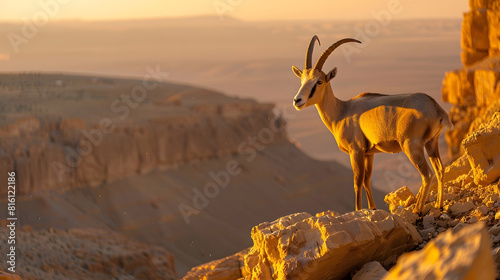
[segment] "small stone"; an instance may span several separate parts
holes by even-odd
[[[472,216],[467,222],[469,224],[473,224],[478,222],[478,220],[476,216]]]
[[[427,229],[419,230],[420,235],[421,235],[423,240],[427,241],[431,239],[434,235],[435,229],[433,228],[429,228]]]
[[[451,220],[448,222],[448,226],[451,227],[455,227],[459,222],[459,220],[457,219],[453,219],[455,220]]]
[[[423,225],[424,229],[433,228],[434,228],[435,220],[433,215],[428,215],[424,217],[423,218]]]
[[[457,196],[458,195],[450,192],[445,192],[444,195],[444,200],[448,200],[450,201],[454,200]]]
[[[450,220],[451,218],[448,214],[444,213],[442,213],[440,217],[442,220]]]
[[[482,215],[486,215],[488,213],[489,209],[487,206],[483,205],[479,206],[477,209]]]
[[[428,214],[433,216],[435,216],[433,217],[437,219],[441,214],[441,211],[433,206],[432,206],[429,211]]]
[[[495,208],[500,206],[500,204],[497,202],[495,202],[494,205]]]
[[[475,207],[474,203],[470,201],[468,201],[464,203],[457,202],[459,203],[453,203],[455,204],[451,205],[449,209],[454,216],[462,214],[469,211]]]
[[[398,206],[402,206],[407,207],[412,204],[416,202],[416,198],[408,187],[405,186],[395,191],[390,193],[385,196],[384,200],[389,206],[389,208],[391,212],[395,210]]]
[[[453,233],[457,233],[459,231],[463,228],[469,225],[465,223],[458,223],[453,229]]]
[[[424,242],[420,244],[419,245],[420,250],[421,249],[424,248],[427,243],[428,242]]]
[[[437,230],[438,233],[441,233],[447,230],[445,227],[438,227]]]
[[[366,263],[353,277],[352,280],[366,280],[370,279],[374,280],[377,279],[381,279],[388,273],[385,269],[380,263],[376,261]]]
[[[411,211],[404,208],[399,208],[398,206],[398,208],[394,210],[393,214],[397,215],[404,221],[414,225],[415,224],[417,219],[418,219],[418,214],[414,213]]]
[[[490,233],[488,234],[492,234],[490,235],[496,236],[500,234],[500,223],[495,224],[493,227],[490,228],[488,232]]]
[[[441,219],[436,221],[436,225],[439,227],[447,227],[448,223],[448,221],[442,220]]]

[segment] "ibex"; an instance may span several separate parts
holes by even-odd
[[[432,165],[437,176],[438,188],[436,207],[443,208],[443,166],[439,154],[438,139],[444,127],[452,128],[448,114],[432,97],[423,93],[417,93],[390,95],[375,93],[363,93],[347,101],[343,101],[336,98],[330,85],[330,81],[336,76],[337,71],[336,67],[326,74],[321,69],[329,56],[336,48],[345,43],[351,42],[362,43],[356,39],[348,38],[340,40],[324,51],[313,68],[311,62],[315,41],[320,41],[316,35],[311,40],[306,53],[305,68],[303,72],[293,65],[292,70],[301,80],[301,86],[293,101],[295,108],[299,111],[311,105],[315,105],[323,122],[334,136],[340,149],[349,154],[353,172],[356,210],[362,209],[362,192],[360,188],[364,187],[370,209],[377,209],[372,196],[370,180],[372,172],[374,153],[396,153],[403,151],[421,174],[422,183],[413,212],[421,214],[429,194],[430,183],[433,176],[424,156],[424,146],[427,152]]]

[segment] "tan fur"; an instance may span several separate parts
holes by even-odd
[[[434,99],[423,93],[388,95],[372,93],[363,93],[347,101],[340,101],[334,95],[329,81],[336,75],[336,67],[330,72],[326,74],[320,69],[306,69],[293,72],[301,79],[301,86],[294,100],[296,109],[300,110],[309,106],[315,105],[322,120],[334,136],[340,149],[350,155],[354,178],[354,186],[356,198],[356,211],[362,208],[362,188],[364,187],[370,209],[376,208],[372,195],[370,183],[373,161],[373,155],[380,152],[389,153],[396,153],[403,151],[420,173],[422,178],[422,185],[417,198],[417,203],[414,212],[421,214],[428,196],[430,183],[433,175],[424,157],[424,148],[426,149],[438,180],[438,194],[436,207],[443,208],[443,166],[439,155],[438,144],[439,136],[444,126],[451,127],[451,123],[447,114]],[[314,94],[310,97],[312,88],[316,88]]]

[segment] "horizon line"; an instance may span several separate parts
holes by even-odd
[[[119,22],[128,21],[126,22],[143,21],[166,20],[177,20],[203,18],[210,18],[219,19],[220,21],[231,20],[252,23],[275,22],[310,22],[339,21],[366,21],[373,20],[373,18],[339,18],[335,19],[325,18],[297,19],[244,19],[232,16],[225,16],[222,20],[218,15],[212,14],[200,14],[198,15],[177,16],[151,17],[142,17],[120,18],[113,18],[109,19],[101,18],[92,19],[86,18],[71,18],[51,19],[51,22],[71,22],[102,23]],[[399,21],[424,20],[463,20],[463,16],[458,16],[456,17],[413,17],[397,19],[398,18],[392,20]],[[27,18],[23,18],[16,20],[10,19],[0,20],[1,23],[19,24],[23,24]]]

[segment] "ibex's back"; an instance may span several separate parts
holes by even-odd
[[[440,133],[444,126],[451,128],[451,124],[448,115],[434,99],[426,94],[422,93],[387,95],[375,93],[363,93],[346,102],[346,108],[343,112],[345,118],[354,118],[359,123],[359,127],[368,141],[367,152],[372,153],[382,152],[391,153],[401,152],[401,146],[408,137],[417,137],[421,139],[426,143]],[[336,141],[342,141],[340,138]]]
[[[329,83],[335,76],[338,69],[334,68],[326,74],[322,71],[322,67],[330,54],[341,44],[349,42],[360,42],[354,39],[343,39],[330,46],[319,58],[313,69],[312,64],[312,53],[317,36],[313,36],[306,54],[305,70],[301,71],[293,65],[293,71],[301,80],[301,86],[294,100],[294,105],[298,111],[311,105],[315,105],[323,121],[335,137],[339,148],[350,155],[351,162],[353,169],[356,198],[356,211],[362,207],[361,194],[361,188],[364,187],[367,195],[369,208],[374,209],[375,205],[371,192],[370,181],[374,154],[379,152],[394,153],[403,151],[421,174],[422,178],[422,187],[418,197],[415,212],[421,213],[429,192],[429,184],[432,177],[432,173],[424,157],[424,146],[438,178],[438,192],[437,205],[442,208],[443,203],[443,169],[438,148],[439,136],[444,127],[451,127],[451,123],[447,114],[434,99],[423,93],[388,95],[373,93],[364,93],[347,101],[341,101],[335,97]]]

